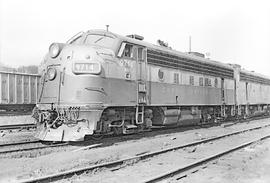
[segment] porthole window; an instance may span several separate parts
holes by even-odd
[[[160,80],[164,80],[164,73],[162,69],[159,69],[158,72],[158,76]]]

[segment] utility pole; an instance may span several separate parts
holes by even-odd
[[[191,36],[189,36],[189,54],[191,51]]]
[[[108,33],[109,29],[109,25],[106,25],[106,30]]]

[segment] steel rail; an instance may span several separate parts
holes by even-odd
[[[260,129],[265,128],[270,126],[270,124],[266,125],[265,125],[258,127],[251,128],[244,130],[242,130],[215,137],[197,141],[190,143],[185,144],[156,151],[140,155],[138,155],[131,157],[110,162],[99,164],[81,168],[74,169],[62,172],[40,177],[27,180],[21,181],[23,183],[44,182],[50,182],[59,180],[70,177],[74,175],[79,175],[84,173],[90,171],[100,168],[109,168],[118,166],[123,164],[126,162],[133,160],[141,160],[149,158],[158,155],[166,153],[172,151],[180,149],[197,145],[213,141],[224,138],[230,136],[235,135],[246,132]]]
[[[0,126],[0,130],[6,130],[19,129],[34,128],[36,128],[36,124],[30,123],[32,124],[22,124],[8,125],[2,125]]]
[[[266,136],[262,137],[255,140],[250,141],[246,143],[244,143],[238,146],[236,146],[232,148],[210,156],[205,158],[203,158],[193,163],[191,163],[185,166],[177,168],[171,171],[169,171],[161,175],[159,175],[150,179],[143,181],[143,183],[152,183],[162,181],[162,180],[170,178],[176,175],[197,167],[209,162],[216,159],[233,152],[235,151],[251,145],[257,142],[270,138],[270,134]]]
[[[34,143],[38,143],[42,141],[38,140],[34,140],[32,141],[28,141],[18,142],[12,143],[8,143],[4,144],[6,143],[0,144],[0,147],[10,146],[19,145],[29,144]]]
[[[35,150],[50,148],[55,147],[66,146],[70,144],[67,142],[64,143],[58,144],[47,145],[35,147],[25,148],[19,148],[10,150],[0,151],[0,155],[9,153],[18,152],[30,151]]]

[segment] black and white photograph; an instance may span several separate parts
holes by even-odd
[[[70,183],[270,183],[270,2],[266,0],[140,0],[132,1],[114,0],[0,0],[0,183],[45,183],[49,182]]]

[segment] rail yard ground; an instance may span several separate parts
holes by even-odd
[[[270,182],[270,176],[269,172],[270,168],[270,140],[266,140],[266,141],[258,143],[237,152],[231,154],[209,164],[206,168],[202,168],[198,171],[194,173],[190,172],[187,176],[177,180],[173,180],[170,182],[180,182],[184,183],[195,182],[207,183],[212,182],[218,183],[219,182],[232,182],[255,183],[265,183]]]
[[[114,141],[100,142],[93,142],[87,145],[83,144],[76,144],[68,146],[54,147],[46,149],[40,150],[0,154],[0,182],[18,182],[31,179],[85,167],[109,162],[162,150],[180,145],[203,140],[238,131],[266,125],[270,124],[270,119],[261,119],[253,121],[240,123],[231,126],[225,125],[206,128],[170,131],[160,134],[161,131],[151,132],[151,135],[144,135],[140,134],[138,138],[132,138],[128,136],[118,138]],[[154,174],[165,173],[177,165],[184,165],[195,160],[227,148],[264,135],[270,134],[270,126],[264,128],[238,134],[215,141],[199,145],[188,147],[173,151],[143,160],[139,160],[127,161],[122,165],[111,168],[102,168],[87,172],[57,181],[64,182],[142,182],[156,175]],[[265,139],[244,148],[221,157],[203,165],[168,179],[162,182],[266,182],[270,182],[269,170],[270,166],[270,139]],[[33,131],[23,131],[16,133],[8,133],[0,138],[0,143],[33,140]],[[16,120],[20,120],[17,116]],[[153,172],[152,176],[149,172]]]

